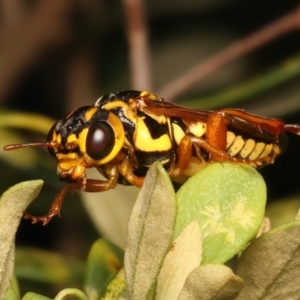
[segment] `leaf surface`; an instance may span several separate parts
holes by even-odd
[[[173,235],[176,212],[175,194],[170,179],[166,172],[160,164],[156,163],[151,166],[148,172],[145,181],[137,199],[130,218],[128,226],[128,231],[127,246],[125,252],[125,273],[126,289],[131,300],[139,300],[148,299],[149,294],[153,292],[156,284],[156,280],[166,254],[173,240]]]
[[[85,282],[85,289],[86,293],[90,299],[100,299],[110,281],[119,271],[123,266],[123,252],[120,248],[109,241],[104,239],[100,239],[94,243],[90,251],[88,258],[86,267]]]
[[[236,273],[244,279],[246,285],[237,299],[299,299],[300,291],[299,279],[300,275],[300,221],[295,221],[280,226],[262,235],[251,243],[244,252],[241,257],[239,263],[238,268]]]
[[[178,211],[176,223],[175,234],[177,236],[185,226],[194,220],[198,220],[203,238],[203,257],[202,264],[209,263],[223,263],[232,257],[246,245],[256,234],[263,220],[266,201],[266,187],[263,179],[259,173],[254,169],[250,167],[229,163],[214,163],[195,175],[186,182],[177,193]]]
[[[40,180],[34,180],[20,183],[15,185],[7,190],[2,196],[0,200],[0,276],[0,299],[3,299],[13,273],[14,263],[15,239],[15,235],[21,219],[25,210],[32,200],[36,198],[44,182]]]
[[[168,300],[177,299],[187,277],[191,271],[199,266],[201,261],[201,249],[202,243],[199,225],[197,221],[194,221],[185,228],[174,242],[165,259],[162,268],[158,277],[158,280],[156,292],[156,300]]]

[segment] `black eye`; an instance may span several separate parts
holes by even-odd
[[[86,152],[92,159],[99,160],[105,157],[110,153],[114,146],[115,142],[115,137],[114,132],[110,124],[104,121],[102,121],[94,124],[90,127],[87,135],[86,142]]]

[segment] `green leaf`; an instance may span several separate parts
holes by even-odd
[[[125,286],[124,269],[121,269],[116,275],[109,283],[106,289],[105,293],[101,298],[101,300],[124,300],[125,298],[126,291],[125,290]],[[94,298],[90,298],[88,299],[92,299]]]
[[[24,143],[24,140],[22,136],[17,134],[11,128],[23,129],[32,131],[47,135],[50,129],[55,122],[55,120],[42,115],[32,113],[28,113],[13,111],[6,111],[0,110],[0,137],[1,135],[0,147],[2,148],[8,144],[17,144]],[[0,158],[18,168],[22,168],[27,169],[37,164],[39,160],[34,149],[29,147],[30,148],[22,149],[22,156],[19,151],[0,151]]]
[[[242,278],[239,277],[234,274],[231,269],[223,265],[212,265],[208,264],[197,268],[192,272],[191,272],[186,281],[183,289],[178,298],[178,300],[228,300],[235,299],[242,289],[244,285]],[[251,299],[249,298],[242,298],[245,299]]]
[[[158,278],[155,300],[170,300],[177,299],[184,285],[185,280],[191,271],[200,265],[201,259],[202,242],[199,225],[197,221],[194,221],[185,228],[174,242],[164,261],[163,265]]]
[[[1,243],[0,260],[0,299],[3,299],[13,273],[14,264],[15,236],[16,232],[23,214],[25,210],[30,203],[39,193],[43,183],[40,179],[33,181],[29,181],[20,183],[7,190],[2,196],[0,200],[0,239]]]
[[[250,167],[231,163],[214,163],[188,180],[177,193],[178,211],[175,229],[175,235],[177,236],[187,224],[194,220],[198,220],[203,238],[203,257],[202,264],[213,263],[223,263],[232,257],[246,245],[256,234],[263,220],[266,200],[266,189],[264,181],[260,174],[254,169]]]
[[[300,194],[296,194],[291,197],[288,197],[267,203],[266,212],[266,216],[270,218],[272,226],[272,227],[276,227],[282,224],[290,222],[295,220],[295,216],[296,216],[299,209],[299,204]]]
[[[36,165],[38,160],[36,156],[36,149],[33,147],[23,148],[20,156],[20,151],[0,151],[0,158],[6,163],[10,164],[16,168],[20,169],[24,168],[25,169],[31,168]],[[17,144],[24,143],[24,139],[23,139],[18,135],[10,130],[6,129],[0,127],[0,137],[1,135],[0,146],[1,150],[8,144]]]
[[[168,250],[173,240],[173,235],[176,212],[176,207],[175,196],[172,184],[167,173],[159,163],[154,163],[148,171],[145,181],[137,199],[130,218],[128,226],[128,231],[127,246],[125,252],[125,271],[126,287],[130,300],[140,300],[147,299],[154,289],[156,284],[156,279]]]
[[[101,235],[114,243],[124,249],[126,244],[127,228],[128,220],[139,191],[141,190],[137,187],[129,186],[117,185],[117,187],[103,193],[90,193],[82,192],[81,196],[84,205],[94,225]],[[93,178],[101,178],[102,175],[95,169],[88,169],[88,177]]]
[[[85,278],[85,289],[87,296],[91,299],[100,299],[101,295],[104,293],[106,288],[109,283],[123,266],[123,251],[119,247],[104,239],[98,239],[93,245],[89,254],[87,262]]]
[[[294,221],[280,226],[264,234],[250,244],[241,256],[236,273],[244,279],[246,285],[237,299],[299,299],[300,291],[299,279],[300,275],[300,221]]]
[[[15,272],[18,278],[29,280],[33,280],[38,282],[57,283],[63,284],[76,283],[81,284],[83,280],[84,266],[86,265],[81,261],[60,255],[60,254],[30,247],[20,247],[16,249]]]
[[[1,110],[0,113],[0,128],[7,128],[5,127],[30,130],[41,133],[47,135],[50,129],[56,121],[46,116],[32,113],[28,113],[13,111],[5,111]]]
[[[55,298],[53,299],[56,300],[86,300],[88,299],[86,295],[80,290],[75,288],[68,288],[59,292]]]
[[[22,300],[52,300],[52,299],[39,294],[33,293],[34,292],[29,292],[25,294],[23,298],[22,296]]]
[[[20,298],[20,294],[17,280],[15,276],[13,276],[9,286],[6,292],[5,296],[5,300],[19,300]]]

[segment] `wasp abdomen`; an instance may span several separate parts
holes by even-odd
[[[277,155],[280,152],[274,144],[267,143],[255,141],[254,139],[249,138],[245,138],[240,135],[236,135],[231,131],[227,131],[227,142],[226,149],[228,153],[231,157],[240,157],[244,159],[255,160],[266,157],[272,154],[272,152]]]

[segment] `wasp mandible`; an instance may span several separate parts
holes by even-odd
[[[93,106],[84,106],[73,111],[53,125],[49,132],[46,143],[15,144],[6,146],[3,150],[11,150],[27,147],[47,147],[51,155],[56,158],[58,164],[57,168],[59,176],[68,183],[57,195],[48,213],[44,216],[34,216],[27,213],[23,216],[34,223],[42,222],[45,226],[55,215],[59,215],[63,199],[69,191],[78,190],[89,192],[99,192],[115,188],[117,184],[127,184],[141,187],[148,169],[154,162],[159,161],[167,171],[173,181],[181,183],[211,163],[227,161],[249,165],[256,168],[273,163],[275,158],[282,152],[282,146],[279,139],[282,134],[289,132],[300,135],[300,124],[285,124],[282,120],[262,117],[251,114],[241,109],[223,109],[215,111],[190,109],[171,103],[167,102],[153,94],[143,91],[128,90],[100,97]],[[107,180],[99,180],[87,178],[86,169],[94,167],[105,176]]]

